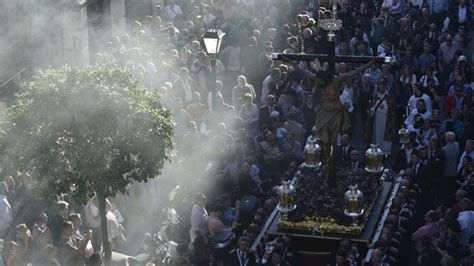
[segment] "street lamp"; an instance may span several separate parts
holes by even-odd
[[[213,56],[215,57],[218,53],[225,33],[218,29],[212,29],[208,31],[202,36],[204,47],[206,51],[209,56]]]
[[[211,74],[212,76],[211,78],[212,84],[209,89],[212,94],[210,110],[215,108],[216,96],[217,95],[216,88],[217,77],[216,76],[216,58],[221,46],[223,38],[225,33],[218,29],[214,28],[204,33],[202,37],[203,42],[206,52],[209,56],[212,70]]]

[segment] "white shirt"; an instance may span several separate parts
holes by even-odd
[[[164,8],[164,16],[169,19],[173,19],[177,16],[182,14],[182,11],[179,5],[176,4],[172,6],[168,5]]]
[[[88,227],[97,228],[100,226],[99,213],[99,211],[92,201],[89,201],[85,207],[84,205],[84,210],[85,222]]]
[[[406,163],[409,164],[410,164],[411,160],[411,155],[413,151],[413,149],[407,149],[405,150],[406,158]]]
[[[271,81],[273,81],[273,77],[272,79],[271,75],[269,75],[263,80],[262,87],[262,93],[260,101],[262,105],[266,103],[266,97],[268,96],[269,92],[269,88],[268,86]]]
[[[345,106],[345,104],[348,104],[349,108],[348,107],[348,112],[352,112],[353,110],[353,106],[351,98],[349,93],[345,90],[343,90],[343,92],[339,97],[340,101],[343,106]]]
[[[201,207],[197,205],[194,205],[191,214],[191,243],[195,241],[193,240],[198,236],[194,233],[198,231],[200,232],[202,236],[207,236],[208,230],[207,222],[208,220],[208,214],[205,208]]]
[[[469,237],[474,234],[474,211],[463,211],[465,212],[460,212],[458,217],[457,220],[460,226],[461,230],[461,242],[464,247],[468,246]]]
[[[458,16],[459,18],[458,22],[460,23],[464,23],[466,20],[467,11],[467,7],[466,5],[463,7],[459,6]]]
[[[459,162],[457,169],[457,172],[459,172],[462,166],[462,162],[464,157],[467,156],[472,157],[470,158],[474,159],[474,151],[472,151],[468,153],[466,152],[468,151],[464,151],[461,156]]]
[[[6,196],[4,195],[0,195],[0,232],[4,234],[4,230],[6,230],[12,221],[12,213],[11,206],[8,201]]]
[[[116,216],[110,211],[106,213],[107,222],[108,240],[110,242],[116,237],[121,235],[119,228],[119,225],[116,219]]]
[[[409,99],[408,104],[410,113],[414,110],[416,109],[416,104],[419,99],[423,99],[425,103],[426,107],[426,109],[430,112],[432,112],[432,102],[430,97],[426,94],[422,94],[421,96],[412,95]]]

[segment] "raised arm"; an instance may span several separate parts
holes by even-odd
[[[303,75],[315,81],[320,81],[322,80],[318,78],[316,74],[306,69],[301,68],[298,64],[293,61],[292,61],[285,59],[283,61],[288,63],[292,65],[295,69],[296,70],[303,73]]]
[[[374,59],[358,68],[346,73],[341,74],[336,78],[338,79],[342,82],[343,82],[353,77],[362,73],[374,63],[377,57],[374,57]]]

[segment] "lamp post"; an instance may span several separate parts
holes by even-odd
[[[217,80],[216,73],[216,61],[217,55],[220,49],[222,42],[225,33],[219,29],[213,28],[204,33],[202,37],[203,42],[206,52],[210,58],[211,68],[211,74],[212,84],[209,89],[212,94],[212,99],[211,108],[214,109],[214,107],[216,96],[216,84]]]

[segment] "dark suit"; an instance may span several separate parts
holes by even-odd
[[[447,200],[445,189],[449,183],[445,181],[444,175],[444,171],[446,160],[446,156],[442,149],[437,149],[433,151],[429,150],[428,161],[427,165],[429,169],[430,173],[430,177],[431,177],[429,181],[431,185],[435,199],[435,203],[439,203],[439,204],[443,203]]]
[[[396,172],[397,173],[402,170],[404,170],[410,166],[407,162],[408,160],[409,162],[411,158],[407,158],[406,151],[406,149],[404,148],[399,150],[396,156],[394,165],[394,169]]]
[[[345,147],[345,152],[342,145],[338,145],[336,148],[335,159],[336,157],[336,163],[340,165],[347,165],[350,161],[350,152],[354,150],[354,146],[353,148],[349,143],[349,145]]]
[[[457,29],[460,27],[464,27],[465,30],[468,31],[470,23],[471,23],[471,12],[470,7],[466,5],[465,8],[466,8],[466,12],[465,21],[462,23],[459,22],[459,11],[460,7],[458,4],[453,10],[450,17],[450,24],[451,24],[453,28]]]
[[[354,165],[355,163],[355,168],[357,169],[364,170],[366,165],[364,161],[358,160],[358,161],[354,163],[349,160],[348,164],[347,165],[352,169],[354,169]]]
[[[416,165],[412,165],[412,168],[414,172],[414,182],[418,184],[421,188],[422,189],[422,193],[429,193],[429,190],[426,189],[431,185],[429,181],[430,177],[430,171],[428,167],[421,162],[418,166],[417,168]]]
[[[421,162],[418,167],[418,169],[416,169],[415,165],[411,165],[414,173],[414,182],[420,186],[421,190],[421,194],[419,198],[419,202],[417,204],[417,213],[424,213],[432,207],[433,199],[433,195],[431,192],[431,184],[429,183],[430,173],[428,167]]]
[[[235,249],[230,252],[225,265],[234,266],[252,266],[256,265],[256,259],[253,253],[246,252],[244,261],[242,257],[239,260],[239,257],[241,253],[236,249]]]
[[[266,127],[271,128],[271,120],[270,116],[271,112],[270,108],[266,105],[260,107],[258,120],[259,128]],[[282,110],[280,107],[276,106],[274,106],[272,111],[276,111],[280,113],[280,120],[282,117]]]

